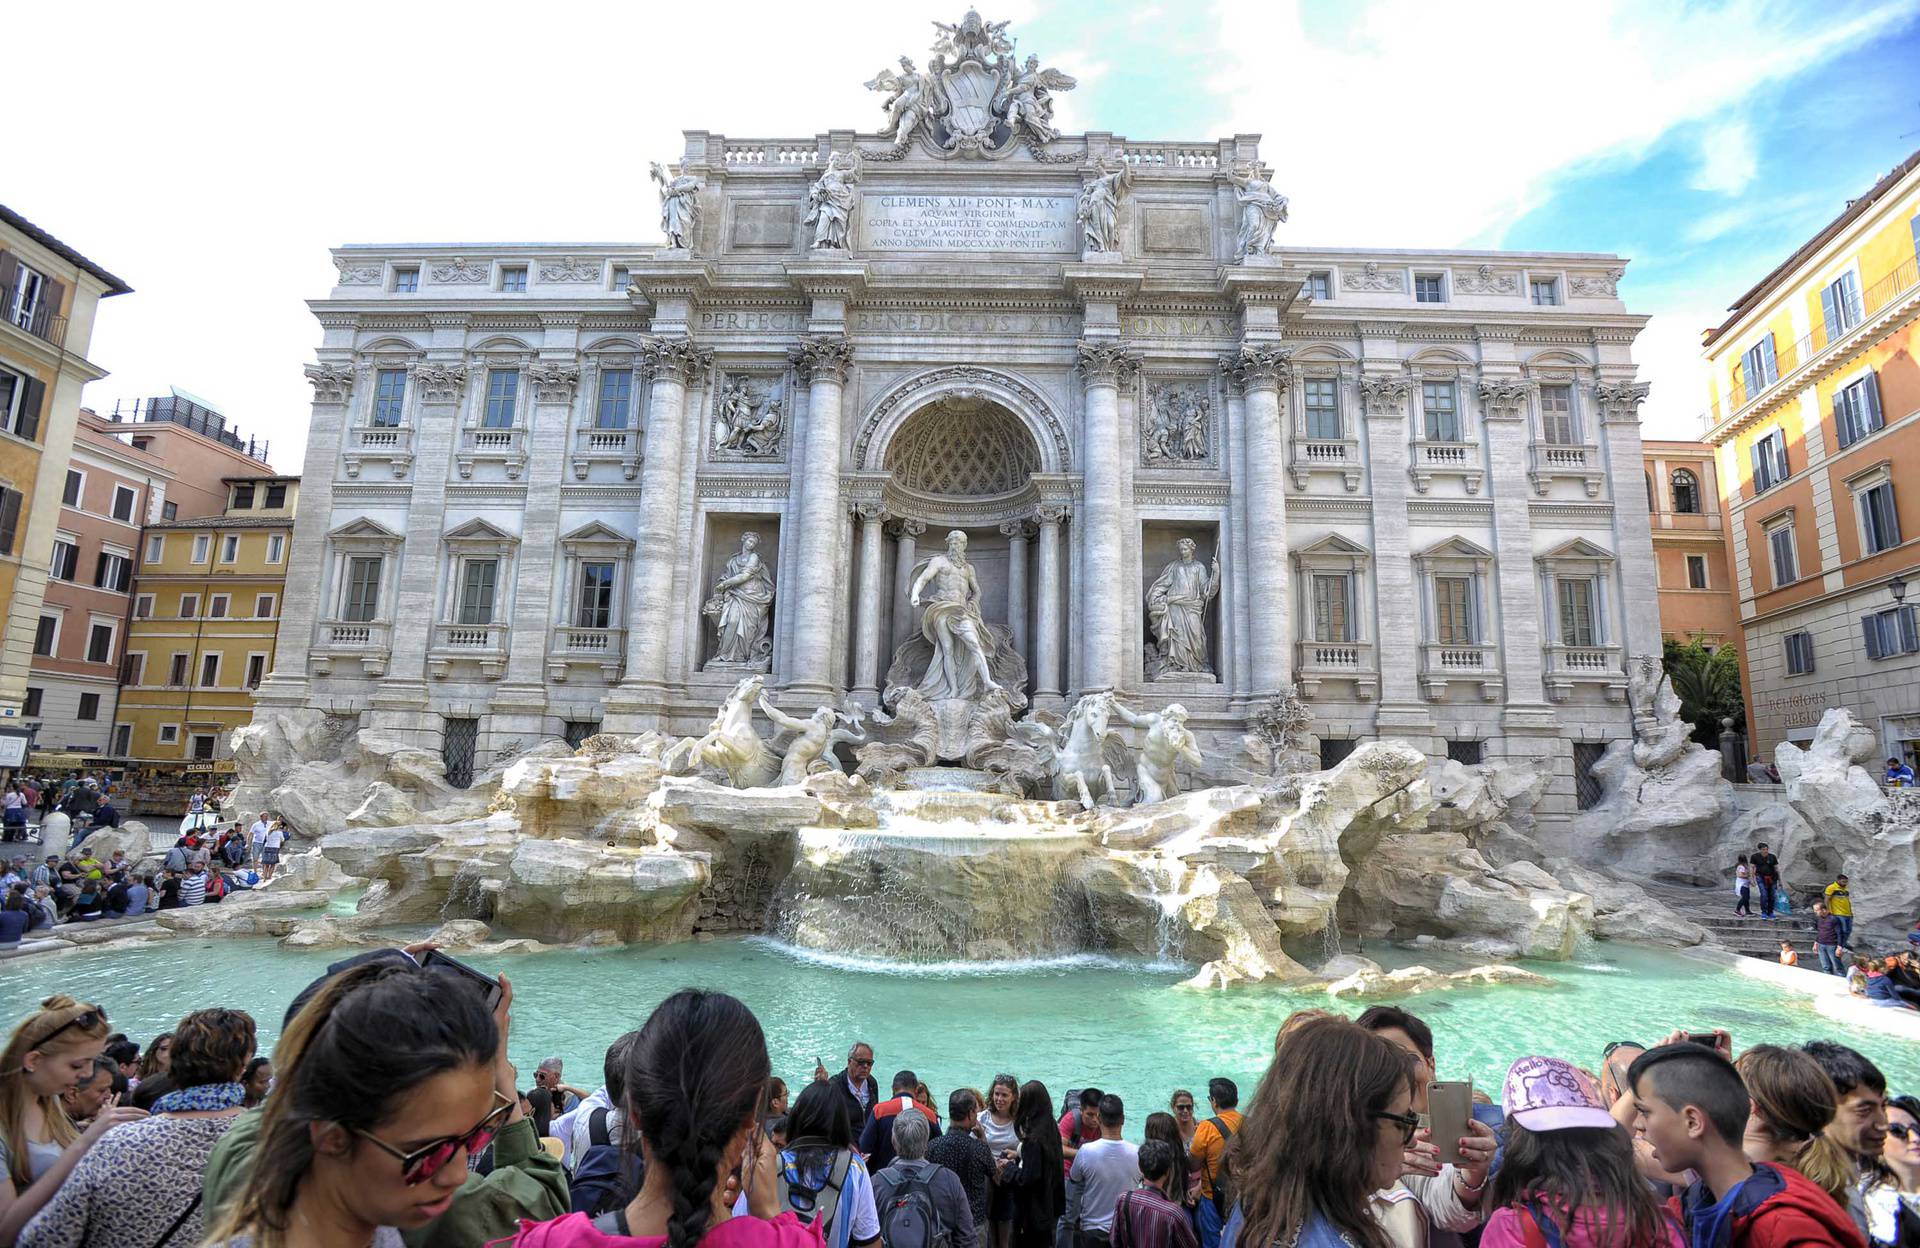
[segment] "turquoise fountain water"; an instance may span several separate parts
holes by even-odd
[[[1276,1027],[1291,1010],[1313,1005],[1357,1014],[1359,1004],[1260,986],[1215,993],[1176,988],[1186,967],[1085,957],[1038,963],[917,965],[892,973],[850,961],[796,954],[764,940],[717,940],[681,945],[474,958],[476,965],[507,974],[516,986],[512,1056],[526,1076],[544,1056],[561,1055],[571,1082],[595,1087],[606,1043],[642,1022],[661,997],[686,984],[726,990],[748,1002],[766,1029],[776,1072],[792,1083],[809,1078],[816,1056],[837,1070],[853,1039],[873,1044],[881,1077],[909,1066],[943,1097],[955,1086],[985,1087],[998,1070],[1045,1081],[1056,1095],[1087,1083],[1120,1094],[1129,1105],[1129,1135],[1180,1086],[1201,1091],[1210,1075],[1232,1076],[1248,1094],[1266,1065]],[[1757,980],[1659,951],[1601,944],[1585,964],[1533,964],[1554,986],[1459,989],[1404,1000],[1434,1028],[1442,1073],[1494,1090],[1512,1057],[1550,1053],[1591,1066],[1611,1039],[1650,1041],[1677,1027],[1729,1029],[1737,1046],[1828,1036],[1856,1046],[1885,1069],[1896,1090],[1920,1091],[1920,1047],[1903,1038],[1843,1026],[1816,1015],[1809,1001]],[[147,947],[38,957],[7,963],[0,979],[0,1017],[9,1026],[38,999],[60,990],[106,1005],[115,1025],[144,1042],[193,1008],[224,1004],[254,1013],[267,1052],[292,995],[344,952],[286,951],[265,940],[177,939]]]

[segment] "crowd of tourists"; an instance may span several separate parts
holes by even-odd
[[[1905,947],[1874,952],[1856,948],[1851,887],[1848,875],[1842,872],[1826,886],[1812,908],[1814,946],[1820,972],[1847,978],[1849,993],[1884,1007],[1920,1011],[1920,919],[1909,932]],[[1774,919],[1787,913],[1777,858],[1762,841],[1753,854],[1739,854],[1735,867],[1735,914],[1750,916],[1753,892],[1759,889],[1763,919]],[[1781,939],[1778,961],[1785,966],[1800,966],[1799,952],[1791,939]]]
[[[107,1008],[60,994],[17,1023],[0,1058],[0,1248],[480,1248],[1415,1248],[1789,1248],[1794,1245],[1920,1246],[1920,1100],[1895,1094],[1869,1059],[1834,1041],[1736,1049],[1725,1031],[1616,1042],[1597,1055],[1518,1055],[1494,1101],[1455,1079],[1427,1024],[1404,1008],[1376,1004],[1352,1020],[1311,1009],[1279,1025],[1270,1064],[1251,1095],[1219,1076],[1147,1108],[1089,1086],[1065,1094],[1007,1072],[941,1093],[904,1068],[882,1083],[871,1045],[854,1043],[841,1070],[818,1065],[796,1095],[773,1071],[760,1022],[742,1002],[720,992],[681,990],[608,1046],[598,1089],[568,1085],[558,1059],[542,1062],[526,1089],[508,1056],[514,990],[421,946],[369,952],[336,964],[290,1005],[270,1062],[256,1053],[255,1021],[239,1009],[198,1009],[144,1047],[114,1031]]]

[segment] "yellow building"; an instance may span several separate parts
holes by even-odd
[[[215,517],[150,524],[144,531],[136,565],[132,616],[114,741],[138,764],[180,764],[219,771],[228,754],[228,734],[251,719],[253,691],[272,668],[299,482],[297,476],[230,477],[226,510]]]
[[[1920,762],[1920,611],[1906,589],[1920,574],[1920,174],[1917,152],[1848,204],[1838,216],[1735,302],[1728,319],[1704,338],[1712,391],[1706,439],[1715,449],[1726,512],[1749,706],[1748,723],[1755,751],[1770,758],[1779,742],[1809,740],[1824,710],[1843,706],[1877,735],[1876,761],[1896,754]]]
[[[4,637],[0,642],[0,757],[0,768],[17,765],[26,734],[10,731],[22,722],[22,708],[34,655],[45,643],[42,608],[76,428],[82,385],[107,374],[85,359],[100,299],[130,291],[126,284],[20,216],[0,205],[0,605],[5,611]]]

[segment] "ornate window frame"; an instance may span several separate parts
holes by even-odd
[[[1357,700],[1372,701],[1378,691],[1377,645],[1368,622],[1374,619],[1373,551],[1336,532],[1290,552],[1297,608],[1295,677],[1303,697],[1314,698],[1322,681],[1333,679],[1351,680]],[[1324,641],[1313,637],[1312,585],[1315,575],[1336,575],[1348,578],[1351,641]]]
[[[1504,694],[1503,666],[1492,609],[1496,556],[1492,551],[1460,535],[1452,535],[1412,555],[1419,591],[1420,683],[1424,697],[1435,702],[1444,698],[1448,683],[1456,681],[1478,684],[1483,702],[1499,702]],[[1466,644],[1444,644],[1439,640],[1436,582],[1439,577],[1462,577],[1468,580],[1475,640]]]
[[[1586,538],[1576,538],[1535,558],[1542,607],[1543,675],[1548,699],[1555,702],[1566,701],[1576,683],[1602,684],[1610,701],[1623,702],[1626,696],[1626,679],[1620,642],[1622,622],[1615,618],[1619,599],[1616,555]],[[1584,580],[1593,585],[1592,613],[1595,633],[1592,645],[1574,645],[1566,643],[1561,635],[1559,586],[1563,581]]]
[[[1408,407],[1410,456],[1408,470],[1416,493],[1427,494],[1435,476],[1459,476],[1468,495],[1478,495],[1485,475],[1485,456],[1480,426],[1485,414],[1477,413],[1469,401],[1474,370],[1472,362],[1452,351],[1426,351],[1405,361],[1411,388]],[[1428,439],[1425,430],[1425,385],[1430,382],[1450,382],[1454,387],[1458,440]]]
[[[1346,493],[1359,492],[1364,471],[1358,434],[1360,396],[1358,390],[1360,371],[1359,362],[1329,348],[1310,348],[1305,357],[1296,357],[1286,400],[1289,414],[1289,440],[1288,467],[1296,489],[1304,491],[1315,472],[1339,473]],[[1307,430],[1306,382],[1333,380],[1340,428],[1337,438],[1312,437]]]
[[[320,601],[326,606],[317,622],[308,664],[315,674],[328,675],[336,658],[358,657],[366,677],[385,676],[391,644],[393,614],[404,536],[373,520],[359,516],[333,529],[325,537],[325,554]],[[348,561],[355,557],[377,557],[382,560],[375,618],[367,621],[346,621],[344,615]]]
[[[441,541],[440,589],[428,662],[429,672],[436,680],[448,677],[453,662],[465,659],[479,661],[484,678],[495,681],[505,674],[508,636],[515,604],[519,537],[505,531],[483,518],[472,519],[443,534]],[[496,559],[495,601],[486,624],[462,624],[457,619],[459,595],[465,569],[473,560]]]
[[[598,668],[608,683],[617,681],[623,668],[626,642],[628,597],[635,540],[595,520],[561,537],[559,544],[562,560],[561,575],[555,578],[555,597],[550,618],[547,676],[551,682],[566,682],[573,667]],[[605,562],[614,563],[613,609],[607,629],[584,628],[573,623],[584,563]]]
[[[1535,495],[1546,496],[1554,479],[1580,480],[1588,498],[1598,498],[1606,476],[1596,438],[1598,406],[1593,400],[1593,371],[1586,363],[1556,352],[1526,362],[1523,372],[1528,392],[1530,459],[1529,476]],[[1550,442],[1546,437],[1543,389],[1552,386],[1567,386],[1574,437],[1571,443]]]
[[[576,404],[569,444],[569,468],[575,480],[588,480],[593,462],[603,462],[620,464],[623,480],[635,480],[644,457],[644,430],[651,393],[645,363],[637,338],[609,337],[596,340],[581,351],[580,386],[582,401]],[[619,430],[599,428],[597,424],[602,375],[612,370],[633,371],[634,381],[626,428]]]

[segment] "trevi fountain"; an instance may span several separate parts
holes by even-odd
[[[1873,784],[1871,733],[1834,710],[1808,747],[1780,746],[1778,793],[1755,802],[1695,743],[1661,670],[1631,360],[1617,258],[1567,254],[1286,251],[1275,239],[1288,209],[1250,135],[1211,144],[1143,144],[1051,124],[1071,77],[1016,58],[1004,22],[942,26],[933,61],[880,74],[884,130],[766,143],[692,132],[676,167],[654,166],[665,246],[604,255],[531,247],[538,307],[523,312],[487,284],[504,259],[439,248],[340,249],[325,335],[279,655],[253,724],[234,733],[234,811],[279,811],[294,833],[288,862],[268,887],[139,928],[57,934],[70,951],[13,977],[6,1004],[53,973],[138,985],[151,1022],[228,983],[271,1006],[340,948],[428,935],[521,978],[529,1033],[594,1069],[601,1045],[689,976],[740,988],[768,1018],[790,1075],[871,1026],[886,1066],[925,1045],[868,1010],[969,1016],[919,1067],[981,1081],[960,1059],[1071,1010],[1145,1095],[1155,1046],[1201,1012],[1233,1040],[1224,1064],[1251,1076],[1279,1014],[1304,1002],[1419,995],[1462,1062],[1495,1075],[1499,1045],[1555,1039],[1591,1058],[1604,1040],[1722,1018],[1745,1040],[1846,1026],[1707,959],[1715,938],[1651,887],[1727,883],[1735,854],[1768,839],[1802,892],[1849,870],[1860,931],[1889,939],[1920,907],[1919,809]],[[1545,444],[1537,420],[1549,401],[1583,411],[1572,445]],[[1552,270],[1570,297],[1562,308],[1531,304],[1522,272]],[[414,326],[393,272],[425,280],[437,318]],[[91,841],[141,857],[161,850],[134,824]],[[369,406],[390,372],[407,387],[404,416]],[[1453,302],[1431,312],[1412,291],[1437,272]],[[783,1017],[796,995],[846,1017]]]

